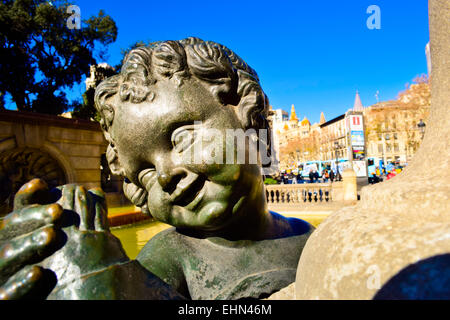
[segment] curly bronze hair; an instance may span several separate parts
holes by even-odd
[[[261,88],[257,73],[236,54],[225,46],[211,41],[204,41],[198,38],[192,37],[177,41],[156,42],[144,47],[139,47],[130,51],[124,59],[120,74],[106,79],[97,87],[95,95],[95,105],[101,116],[101,127],[106,131],[113,121],[114,113],[114,108],[107,103],[108,98],[118,93],[122,101],[129,101],[133,103],[140,103],[147,100],[153,100],[155,94],[151,89],[152,84],[163,78],[173,79],[181,85],[185,79],[193,76],[208,84],[208,88],[221,103],[233,104],[239,106],[238,116],[245,129],[268,129],[267,116],[269,106],[268,99]]]

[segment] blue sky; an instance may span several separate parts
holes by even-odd
[[[364,106],[376,103],[375,93],[378,89],[380,101],[394,99],[414,77],[427,72],[425,52],[425,46],[429,40],[428,27],[427,0],[375,0],[267,1],[227,1],[131,0],[127,1],[83,0],[72,2],[80,6],[83,20],[103,9],[116,21],[119,31],[117,41],[109,47],[107,62],[114,65],[121,60],[121,50],[140,40],[175,40],[193,36],[222,43],[234,51],[259,73],[262,86],[274,108],[282,108],[289,111],[291,104],[295,104],[297,115],[302,118],[306,116],[313,122],[318,122],[321,110],[329,120],[343,113],[353,105],[355,93],[358,89]],[[365,12],[370,5],[378,5],[381,10],[381,30],[368,30],[366,23],[370,15]],[[71,96],[80,95],[84,90],[84,86],[75,87]]]

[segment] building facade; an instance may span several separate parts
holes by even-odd
[[[108,205],[113,205],[125,203],[122,191],[122,178],[111,175],[105,157],[107,143],[97,122],[78,119],[68,119],[64,117],[26,112],[3,110],[0,113],[0,216],[4,215],[12,210],[14,195],[22,185],[34,178],[41,178],[51,187],[74,183],[84,185],[87,189],[101,187],[107,194]]]
[[[297,168],[298,164],[308,161],[348,162],[348,167],[359,167],[358,175],[362,175],[368,162],[378,166],[385,166],[389,163],[401,165],[407,165],[418,148],[422,140],[428,116],[431,96],[427,78],[419,78],[398,96],[397,100],[382,102],[365,108],[357,91],[353,107],[343,114],[327,122],[322,111],[319,123],[311,124],[306,117],[300,122],[292,105],[290,117],[285,111],[279,109],[275,111],[278,115],[273,121],[274,133],[277,137],[279,154],[280,170]],[[353,123],[356,117],[361,124]],[[366,161],[364,167],[362,161]]]
[[[377,164],[381,160],[385,163],[395,162],[401,165],[407,165],[418,148],[423,137],[424,131],[418,124],[429,116],[426,109],[422,110],[403,105],[394,101],[390,102],[380,103],[372,106],[367,109],[364,114],[368,124],[366,132],[367,142],[368,157],[374,159]]]

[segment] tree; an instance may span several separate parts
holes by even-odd
[[[64,1],[24,0],[4,0],[0,5],[0,53],[2,57],[2,62],[0,66],[0,96],[9,93],[18,110],[54,114],[59,114],[70,108],[66,95],[65,90],[80,82],[83,76],[89,72],[90,66],[96,64],[96,54],[101,59],[105,52],[106,46],[116,40],[117,34],[117,27],[112,18],[101,11],[95,16],[83,21],[81,29],[68,29],[67,20],[72,13],[67,13],[68,2]]]
[[[4,92],[0,92],[0,110],[4,110],[5,108]]]
[[[397,144],[401,141],[404,145],[404,149],[397,152],[397,154],[404,151],[407,159],[414,154],[421,142],[421,135],[417,125],[420,120],[426,121],[429,115],[431,100],[431,87],[427,76],[422,76],[414,78],[412,85],[407,84],[407,89],[399,94],[397,100],[378,103],[367,110],[365,114],[366,120],[366,140],[368,145],[372,147],[372,152],[381,146],[383,154],[385,148],[392,143]]]
[[[85,92],[82,96],[83,102],[75,102],[73,107],[72,116],[75,118],[88,119],[92,119],[98,121],[100,120],[100,116],[98,112],[95,107],[94,102],[95,90],[100,83],[105,79],[114,75],[118,73],[114,68],[104,63],[96,65],[92,65],[90,69],[90,77],[86,81],[86,85],[87,87]]]
[[[73,117],[78,118],[100,120],[99,115],[96,109],[94,104],[94,100],[95,90],[100,83],[105,79],[119,73],[122,65],[122,62],[125,57],[131,50],[142,46],[146,46],[150,44],[150,41],[138,41],[134,43],[127,49],[121,49],[122,58],[120,62],[114,67],[109,66],[105,62],[100,64],[91,66],[90,74],[90,78],[88,79],[87,86],[86,90],[82,97],[83,101],[82,103],[78,102],[74,103],[74,108],[72,114]]]
[[[282,168],[296,167],[298,161],[315,160],[319,160],[320,156],[320,144],[319,140],[320,138],[318,132],[312,132],[307,136],[303,136],[305,137],[298,136],[288,141],[286,145],[282,146],[280,149],[280,160]],[[307,153],[307,156],[304,154]]]

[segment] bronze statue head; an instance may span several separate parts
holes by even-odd
[[[101,117],[101,125],[108,143],[107,157],[112,173],[125,176],[124,189],[125,193],[133,203],[160,220],[176,227],[213,232],[224,228],[236,219],[252,210],[266,208],[264,189],[261,177],[261,157],[256,161],[248,161],[258,152],[252,152],[248,140],[259,140],[266,158],[270,145],[270,128],[267,120],[268,100],[261,87],[256,72],[232,51],[220,44],[195,38],[188,38],[183,40],[158,42],[132,50],[125,58],[120,74],[104,80],[96,89],[95,102]],[[245,143],[234,145],[235,137],[225,139],[230,130],[252,131]],[[244,161],[236,161],[241,150]],[[261,137],[261,132],[266,132],[265,137]]]

